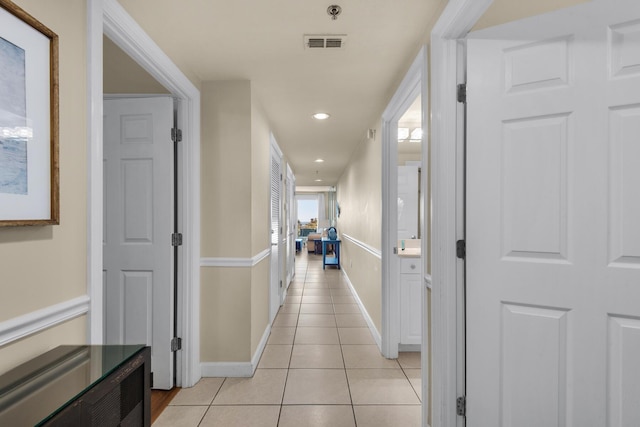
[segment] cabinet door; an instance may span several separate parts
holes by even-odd
[[[401,316],[401,344],[421,344],[421,304],[422,298],[420,274],[401,274]]]

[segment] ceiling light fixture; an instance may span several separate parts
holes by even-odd
[[[323,159],[319,158],[314,161],[317,163],[323,163],[324,161]]]
[[[330,116],[329,114],[320,112],[321,113],[314,113],[312,117],[318,120],[325,120],[329,118]]]
[[[316,179],[315,182],[321,182],[324,180],[320,179]]]
[[[327,13],[331,18],[333,20],[337,20],[338,15],[340,15],[342,11],[342,8],[338,5],[332,5],[327,8]]]

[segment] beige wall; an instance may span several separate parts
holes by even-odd
[[[382,160],[381,139],[379,131],[375,139],[364,139],[358,146],[337,185],[337,199],[341,209],[341,214],[337,222],[337,228],[340,234],[347,234],[357,240],[379,250],[381,246],[381,176]],[[342,242],[341,265],[347,274],[377,329],[381,332],[381,259],[349,241],[343,237]],[[381,121],[372,128],[381,129]]]
[[[251,268],[201,268],[201,362],[248,362],[251,358],[250,345],[251,335]]]
[[[270,247],[270,233],[266,230],[270,229],[270,185],[271,181],[270,128],[266,115],[256,96],[252,92],[251,97],[251,144],[250,169],[246,172],[251,174],[252,203],[251,216],[252,231],[251,240],[251,248],[254,255]],[[249,164],[245,163],[243,168],[249,168]],[[247,156],[246,162],[250,161]]]
[[[252,239],[252,187],[251,160],[252,156],[251,127],[251,85],[249,81],[204,82],[201,95],[202,109],[201,180],[202,232],[202,257],[250,257],[254,255],[250,243]]]
[[[168,91],[105,35],[103,38],[103,90],[105,94],[123,94],[127,93],[134,94],[164,94],[169,93]]]
[[[477,30],[540,14],[572,6],[590,1],[591,0],[537,0],[533,1],[529,0],[495,0],[485,13],[474,26],[473,30]]]
[[[409,161],[422,161],[422,146],[418,143],[414,143],[404,142],[398,144],[398,156],[397,160],[398,165],[405,165]]]
[[[269,205],[270,173],[269,140],[270,130],[266,116],[253,95],[250,81],[203,82],[202,89],[202,165],[201,186],[202,220],[202,258],[235,258],[250,259],[269,248]],[[268,257],[253,267],[232,268],[226,267],[203,267],[201,273],[201,362],[246,362],[250,361],[268,325],[270,263]]]
[[[37,0],[14,0],[17,4],[59,35],[59,45],[60,171],[60,225],[48,226],[4,228],[0,229],[0,264],[1,268],[0,293],[0,322],[83,295],[87,293],[86,267],[87,259],[86,209],[87,191],[86,145],[87,141],[86,114],[86,10],[84,0],[59,0],[54,2]],[[86,341],[84,324],[85,317],[78,319],[27,339],[0,347],[0,373],[61,343],[77,343]]]
[[[255,353],[262,338],[269,322],[269,311],[270,259],[266,258],[252,269],[251,288],[251,356]]]
[[[48,350],[60,345],[81,345],[86,344],[87,324],[88,320],[86,316],[82,316],[60,324],[54,327],[4,346],[0,348],[0,374],[5,372],[39,355]]]

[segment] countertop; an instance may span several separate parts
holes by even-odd
[[[419,248],[405,248],[405,250],[399,249],[398,250],[398,256],[402,258],[420,258],[421,256],[421,248],[417,247]]]

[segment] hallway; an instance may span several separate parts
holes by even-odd
[[[389,360],[382,357],[341,271],[336,269],[322,270],[322,256],[307,253],[305,247],[296,257],[296,274],[289,288],[288,295],[276,318],[266,347],[253,378],[204,378],[193,388],[181,390],[152,426],[157,427],[231,427],[235,426],[268,427],[318,426],[345,427],[384,427],[399,426],[408,427],[421,425],[421,377],[419,353],[402,353],[398,360]]]

